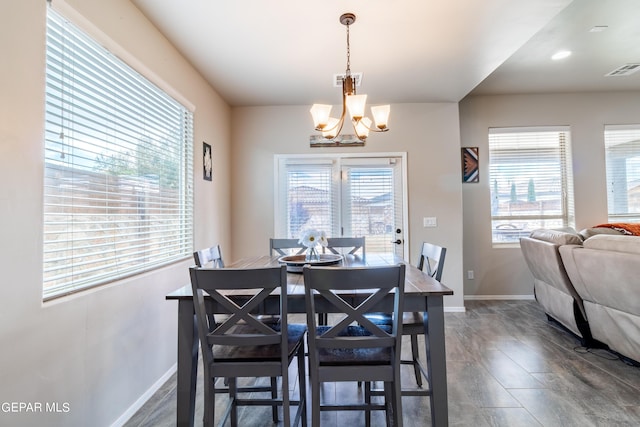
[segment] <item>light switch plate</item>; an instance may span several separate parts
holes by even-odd
[[[435,217],[424,217],[423,220],[423,227],[437,227],[437,218]]]

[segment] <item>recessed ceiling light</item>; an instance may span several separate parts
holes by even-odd
[[[566,58],[570,56],[571,55],[571,51],[562,50],[564,51],[559,51],[554,54],[551,58],[553,60],[558,60]]]
[[[593,26],[589,31],[592,32],[602,32],[608,29],[608,26],[604,25]]]

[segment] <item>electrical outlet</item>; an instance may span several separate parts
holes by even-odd
[[[474,271],[472,270],[468,270],[467,273],[467,277],[469,280],[473,280],[474,278]]]
[[[423,227],[437,227],[437,218],[435,217],[424,217],[423,220]]]

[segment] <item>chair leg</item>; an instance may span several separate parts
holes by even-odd
[[[395,418],[395,407],[394,409],[395,403],[394,396],[392,388],[392,382],[384,382],[383,387],[384,395],[385,413],[385,417],[387,426],[395,426],[394,420]]]
[[[393,425],[401,427],[403,426],[402,401],[402,388],[400,380],[400,367],[398,364],[395,368],[394,381],[390,383],[392,391],[393,407]]]
[[[416,383],[418,387],[422,388],[422,376],[421,371],[419,367],[419,350],[418,343],[417,334],[411,334],[411,347],[413,363],[414,372],[416,380]]]
[[[396,381],[393,382],[384,382],[385,412],[387,426],[398,426],[402,427],[403,423],[402,418],[401,388]]]
[[[365,388],[364,393],[364,398],[365,404],[369,406],[365,411],[365,427],[370,427],[371,425],[371,410],[369,405],[371,405],[371,382],[367,381],[364,384]]]
[[[238,423],[237,410],[237,378],[229,378],[229,395],[231,399],[231,412],[230,416],[231,420],[231,427],[237,427]]]
[[[318,382],[318,378],[315,378],[315,375],[310,375],[311,388],[312,414],[311,423],[312,427],[320,427],[320,383]]]
[[[291,421],[290,404],[288,372],[287,366],[284,366],[282,370],[282,377],[281,375],[282,383],[282,399],[283,421],[283,427],[291,427]],[[274,406],[276,417],[277,419],[277,408],[278,407]],[[276,399],[277,397],[277,389],[276,391]]]
[[[302,427],[307,427],[307,412],[306,407],[307,403],[306,384],[306,367],[305,352],[304,345],[301,345],[298,351],[297,357],[298,361],[299,400],[301,407],[297,410],[301,412]]]
[[[272,377],[270,378],[271,386],[271,396],[273,400],[277,399],[277,379],[276,377]],[[274,423],[278,423],[278,408],[275,402],[272,406],[272,418]],[[283,396],[284,394],[284,387],[283,389]]]
[[[326,326],[328,323],[328,313],[318,313],[318,325],[322,326]]]
[[[213,427],[215,418],[215,390],[214,392],[215,383],[214,385],[215,378],[209,378],[205,383],[207,384],[204,390],[204,410],[203,423],[204,427]]]

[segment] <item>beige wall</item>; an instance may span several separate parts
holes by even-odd
[[[445,284],[454,290],[455,295],[444,299],[448,309],[461,309],[463,305],[462,294],[462,233],[461,178],[458,108],[456,103],[435,103],[431,104],[404,104],[392,105],[389,133],[371,134],[365,147],[341,148],[309,148],[309,136],[314,133],[308,106],[233,108],[232,113],[232,163],[231,170],[232,188],[232,234],[234,241],[233,257],[268,254],[268,239],[274,235],[274,155],[295,153],[360,152],[407,152],[407,160],[410,252],[408,260],[415,265],[422,241],[430,241],[448,248],[443,280]],[[422,228],[422,218],[426,216],[437,216],[438,228]]]
[[[464,249],[464,293],[466,297],[509,296],[533,296],[532,277],[527,268],[519,248],[493,249],[491,245],[489,180],[488,175],[488,128],[545,125],[569,125],[571,129],[576,217],[577,230],[607,221],[607,203],[603,134],[604,124],[619,124],[640,123],[640,92],[611,93],[528,95],[467,97],[460,104],[461,140],[463,146],[478,146],[480,150],[480,183],[463,185]],[[475,270],[475,280],[466,279],[466,270]]]
[[[182,284],[187,284],[190,260],[70,297],[42,304],[42,206],[45,43],[45,20],[47,3],[43,0],[3,1],[0,6],[0,95],[0,263],[2,274],[0,293],[2,304],[0,311],[0,402],[69,403],[69,413],[0,413],[0,425],[23,426],[107,426],[118,420],[157,381],[176,364],[177,303],[163,300],[166,294]],[[69,2],[80,12],[76,18],[91,33],[161,86],[195,108],[195,245],[202,246],[218,240],[226,247],[230,246],[229,216],[229,137],[230,109],[199,75],[128,1],[73,0]],[[213,145],[215,185],[201,179],[201,149],[203,140]],[[54,0],[54,5],[66,9],[62,0]]]

